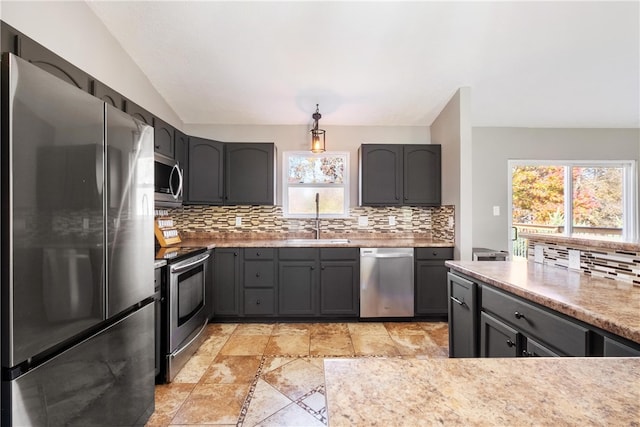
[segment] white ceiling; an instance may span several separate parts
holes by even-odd
[[[324,2],[90,1],[89,5],[185,123],[230,124],[309,124],[316,103],[320,103],[321,125],[430,125],[459,86],[471,87],[473,126],[560,127],[640,127],[640,2],[627,2]]]

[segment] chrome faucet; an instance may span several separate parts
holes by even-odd
[[[314,227],[315,233],[315,238],[317,241],[320,237],[320,231],[319,210],[319,193],[316,193],[315,198],[316,211],[315,224],[315,229]]]

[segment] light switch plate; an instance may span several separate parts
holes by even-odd
[[[539,263],[544,263],[544,249],[542,245],[535,245],[534,248],[534,262]]]
[[[366,216],[359,216],[358,219],[358,226],[363,227],[369,226],[368,225],[368,217]]]
[[[394,216],[388,216],[388,225],[393,226],[397,225],[396,224],[396,217]]]
[[[235,226],[238,227],[242,226],[242,217],[238,217],[240,216],[236,217],[235,218]]]
[[[568,252],[569,258],[568,264],[568,268],[574,270],[579,270],[580,268],[580,251],[578,250],[571,250],[571,248]]]
[[[495,216],[499,216],[500,214],[500,206],[493,206],[493,215]]]

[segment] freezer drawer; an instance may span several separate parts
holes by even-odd
[[[414,317],[414,269],[413,248],[362,248],[360,262],[360,318],[391,317]]]
[[[3,382],[2,425],[24,426],[28,425],[39,426],[123,426],[144,425],[154,409],[154,304],[148,304],[119,322],[11,382]]]

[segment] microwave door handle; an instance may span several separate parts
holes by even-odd
[[[169,188],[170,192],[174,199],[176,199],[177,198],[179,193],[175,192],[173,186],[173,177],[177,170],[177,172],[180,179],[180,172],[178,167],[176,163],[172,168],[169,178]],[[178,191],[180,190],[181,184],[181,179],[180,181]]]
[[[179,180],[179,187],[176,196],[176,198],[182,195],[183,189],[183,173],[181,169],[180,168],[178,163],[176,163],[176,169],[178,174]]]

